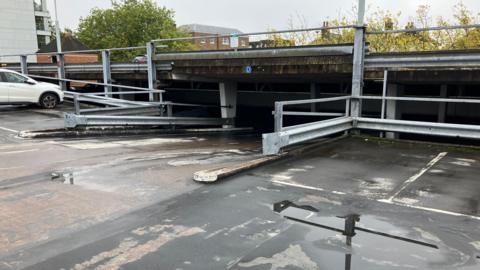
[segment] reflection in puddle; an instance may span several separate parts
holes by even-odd
[[[279,269],[296,269],[301,265],[307,267],[301,269],[478,269],[478,253],[471,241],[462,242],[464,235],[460,239],[434,231],[427,227],[422,227],[420,223],[416,223],[412,226],[405,223],[401,226],[393,225],[391,221],[377,216],[367,215],[346,215],[338,217],[322,212],[309,205],[295,205],[288,200],[274,205],[274,210],[287,219],[293,221],[293,225],[284,233],[264,244],[248,256],[244,257],[235,269],[262,269],[268,264]],[[292,246],[297,252],[302,250],[302,255],[296,258],[305,258],[306,264],[302,265],[302,261],[297,261],[293,264],[272,264],[274,258],[288,251],[293,251]]]

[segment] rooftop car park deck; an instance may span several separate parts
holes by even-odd
[[[429,269],[478,269],[480,253],[480,183],[478,179],[480,152],[477,148],[361,137],[349,137],[328,141],[302,155],[286,159],[210,184],[202,184],[191,181],[194,171],[243,162],[261,156],[260,139],[256,136],[189,135],[149,137],[141,136],[30,140],[18,138],[8,127],[1,130],[0,156],[2,160],[0,187],[0,247],[0,269],[343,269],[348,260],[351,269],[399,269],[406,268]],[[383,233],[427,243],[438,247],[434,248],[362,232],[353,237],[351,248],[346,246],[343,234],[287,220],[283,215],[291,215],[314,223],[325,224],[338,222],[337,215],[360,214],[359,225]],[[288,209],[280,214],[273,212],[273,204],[285,200],[317,208],[319,213],[296,209]],[[51,121],[51,116],[32,114],[28,109],[20,112],[36,116],[35,127]],[[2,111],[2,118],[6,124],[9,117],[17,117],[14,112]],[[16,119],[22,124],[27,118]]]

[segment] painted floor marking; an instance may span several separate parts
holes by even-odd
[[[281,181],[279,180],[273,180],[270,182],[275,183],[280,185],[296,187],[311,190],[322,191],[326,191],[322,188],[313,187],[309,186],[295,183]]]
[[[425,207],[406,204],[382,199],[378,200],[374,200],[374,201],[393,205],[402,206],[414,209],[426,211],[436,213],[444,214],[452,216],[470,218],[476,220],[480,220],[480,216],[469,215],[456,212],[443,210],[439,209]],[[311,190],[319,191],[332,194],[343,196],[348,195],[348,194],[341,192],[333,191],[329,191],[322,188],[315,187],[299,184],[281,181],[277,180],[273,180],[272,183],[280,185],[287,186],[304,189]],[[360,196],[366,200],[373,201],[366,197]]]
[[[30,152],[34,152],[40,150],[38,149],[30,149],[26,150],[13,151],[7,152],[0,152],[0,156],[1,155],[16,154]]]
[[[391,196],[387,199],[386,198],[385,202],[392,202],[394,198],[398,195],[409,185],[414,182],[418,179],[449,153],[447,152],[441,152],[433,159],[423,168],[418,172],[405,181],[399,189]]]
[[[3,127],[0,127],[1,130],[7,131],[15,133],[19,133],[19,131]]]

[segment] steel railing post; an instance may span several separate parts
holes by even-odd
[[[351,101],[350,99],[346,99],[345,111],[345,115],[346,117],[350,116],[350,105]]]
[[[103,78],[104,84],[111,84],[112,81],[111,76],[111,68],[110,55],[110,51],[108,50],[103,50],[102,53],[102,62]],[[109,85],[105,85],[104,88],[105,96],[109,97],[113,96],[109,93],[112,93],[112,87]]]
[[[381,119],[385,119],[386,101],[385,97],[386,98],[388,83],[388,69],[385,69],[384,72],[383,86],[382,95]]]
[[[274,122],[274,128],[275,132],[281,132],[283,127],[283,104],[279,102],[275,102]]]
[[[66,91],[67,89],[67,82],[63,80],[66,79],[65,72],[65,63],[64,54],[62,53],[57,53],[56,57],[57,61],[57,76],[59,80],[59,85],[62,91]]]
[[[357,26],[356,24],[354,47],[353,64],[352,87],[351,116],[354,117],[360,117],[362,109],[361,106],[361,101],[359,98],[362,94],[363,90],[364,78],[364,69],[365,47],[365,28],[364,24],[365,4],[365,0],[359,0],[358,13]]]
[[[74,100],[74,110],[76,115],[80,115],[80,111],[79,96],[78,94],[74,94],[73,96]]]
[[[157,87],[157,79],[156,68],[155,59],[154,59],[156,47],[154,42],[149,42],[146,44],[147,52],[147,56],[148,78],[148,88],[151,90],[155,90]],[[149,101],[154,101],[154,93],[150,93],[149,97]],[[160,92],[159,101],[163,101],[163,98],[161,93]]]
[[[28,75],[28,71],[27,56],[25,55],[21,55],[20,58],[21,69],[21,73],[25,75]]]

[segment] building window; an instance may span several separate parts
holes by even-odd
[[[43,8],[43,0],[34,0],[34,10],[37,11],[41,11],[45,10]]]
[[[215,39],[213,38],[210,39],[210,44],[215,44]]]
[[[229,45],[230,43],[230,42],[229,38],[225,37],[222,39],[222,44],[225,45]]]
[[[45,27],[44,18],[45,17],[35,16],[36,28],[37,32],[38,30],[45,31]]]
[[[205,44],[206,43],[206,39],[201,39],[200,43],[203,44]]]
[[[42,35],[38,35],[37,38],[38,48],[40,48],[46,45],[47,44],[46,37],[47,36]]]

